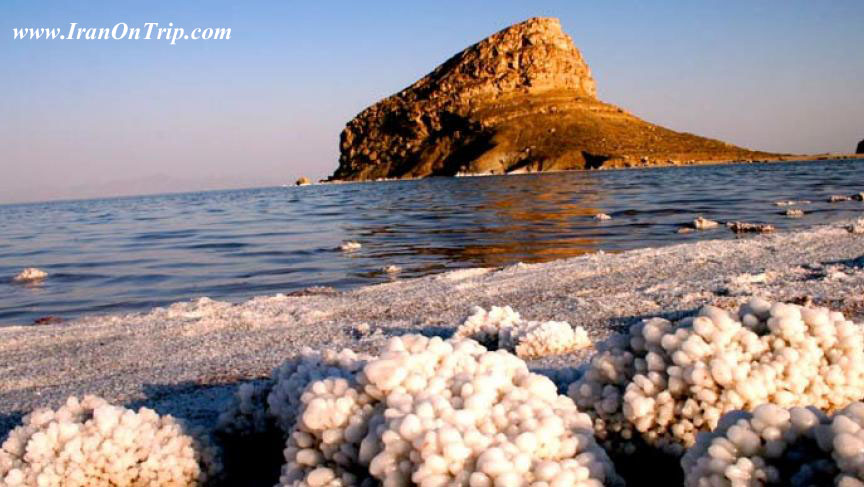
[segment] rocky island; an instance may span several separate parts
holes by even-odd
[[[779,159],[781,155],[749,150],[719,141],[670,130],[644,121],[620,108],[598,100],[590,69],[557,18],[533,18],[507,28],[465,49],[404,90],[367,108],[349,122],[341,135],[339,166],[330,180],[363,180],[383,178],[401,178],[605,168],[704,161],[729,161]]]

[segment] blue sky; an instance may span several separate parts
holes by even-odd
[[[864,134],[864,3],[858,0],[823,2],[800,1],[600,2],[559,1],[317,2],[277,1],[152,1],[143,2],[2,0],[0,18],[0,202],[40,199],[284,184],[303,174],[317,179],[333,172],[338,162],[338,135],[345,123],[366,106],[408,85],[462,48],[506,26],[533,16],[557,16],[583,53],[596,77],[600,97],[652,122],[764,150],[807,153],[851,151]],[[227,41],[180,41],[175,45],[153,40],[33,41],[12,40],[12,27],[60,27],[67,31],[70,22],[103,28],[121,21],[133,26],[151,22],[186,27],[231,27],[233,37]]]

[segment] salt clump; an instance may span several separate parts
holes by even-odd
[[[851,201],[852,197],[851,196],[843,195],[831,195],[828,199],[827,201],[831,203],[838,202]]]
[[[734,315],[716,307],[706,306],[695,316],[674,323],[658,317],[632,326],[628,334],[611,338],[597,346],[598,351],[582,377],[571,385],[568,393],[582,410],[593,416],[598,437],[610,447],[632,452],[643,442],[674,455],[683,454],[683,449],[694,444],[697,432],[714,430],[723,414],[733,410],[752,410],[763,403],[773,403],[781,407],[812,406],[828,412],[840,409],[864,396],[864,332],[840,313],[823,308],[811,308],[753,299]]]
[[[488,312],[481,307],[472,308],[472,313],[453,335],[457,338],[471,338],[492,349],[503,349],[517,354],[520,358],[527,359],[570,353],[590,346],[591,342],[586,331],[581,327],[574,328],[567,322],[550,321],[546,322],[530,321],[523,321],[520,315],[508,306],[503,307],[493,306]]]
[[[805,216],[804,215],[804,211],[800,209],[787,209],[785,213],[786,216],[789,217],[796,218]]]
[[[613,218],[609,215],[604,213],[599,213],[594,216],[595,221],[596,220],[601,221],[611,220]]]
[[[45,279],[48,276],[47,272],[37,268],[31,267],[24,269],[13,278],[13,282],[19,282],[19,283],[40,281]]]
[[[718,226],[718,222],[712,220],[706,219],[700,216],[693,220],[693,228],[701,230],[713,228]]]
[[[0,449],[0,485],[7,487],[36,487],[49,486],[82,487],[148,486],[152,485],[185,487],[200,486],[217,474],[221,467],[215,460],[215,450],[204,441],[186,432],[185,425],[170,416],[160,416],[152,410],[143,407],[137,412],[121,407],[114,406],[95,396],[85,396],[83,401],[71,396],[59,410],[37,409],[25,417],[22,425],[12,430]]]
[[[358,250],[362,248],[362,244],[356,241],[345,241],[340,245],[340,249],[345,252],[350,252]]]
[[[391,338],[378,358],[370,360],[353,378],[329,378],[314,382],[298,393],[301,404],[296,423],[288,439],[279,485],[289,487],[409,486],[523,487],[596,487],[621,484],[610,461],[594,440],[590,417],[579,412],[570,398],[558,395],[554,384],[547,378],[530,372],[523,361],[505,351],[490,352],[472,340],[431,338],[414,335]]]
[[[759,405],[752,413],[735,411],[724,416],[715,432],[700,435],[695,446],[686,453],[681,462],[685,475],[685,487],[721,486],[740,487],[772,485],[799,487],[822,485],[833,485],[843,487],[859,487],[864,485],[864,402],[854,402],[830,418],[814,408],[794,407],[788,410],[772,404]]]

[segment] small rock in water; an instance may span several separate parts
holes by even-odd
[[[350,252],[358,250],[362,247],[362,244],[356,241],[344,241],[340,246],[341,251]]]
[[[858,201],[864,201],[864,192],[860,192],[851,196],[851,199]]]
[[[799,209],[788,209],[785,213],[786,217],[796,218],[803,217],[804,215],[804,211]]]
[[[686,234],[693,233],[695,230],[693,228],[687,227],[680,227],[677,231],[677,233],[682,234]]]
[[[604,213],[599,213],[594,216],[595,221],[596,220],[601,221],[611,220],[613,218],[609,215]]]
[[[305,177],[301,177],[296,180],[295,185],[300,186],[310,185],[312,181],[308,178],[304,176]]]
[[[755,223],[741,222],[735,221],[737,222],[728,222],[727,225],[734,233],[770,233],[775,231],[774,226],[769,224]]]
[[[30,267],[23,270],[13,278],[13,282],[20,282],[24,283],[29,282],[37,282],[43,280],[48,276],[47,272],[37,268]]]
[[[693,220],[693,228],[701,230],[713,228],[718,226],[718,222],[703,218],[700,216]]]
[[[852,197],[844,195],[831,195],[828,199],[827,201],[831,203],[838,202],[851,201]]]
[[[43,316],[34,320],[33,325],[44,325],[55,324],[60,323],[64,321],[61,317],[55,316]]]
[[[396,274],[402,271],[401,267],[400,267],[396,265],[389,265],[383,269],[385,273],[392,274]]]

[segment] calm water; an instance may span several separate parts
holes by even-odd
[[[614,251],[708,238],[736,238],[725,228],[685,235],[676,234],[676,229],[699,215],[719,220],[735,219],[774,223],[781,230],[861,215],[864,206],[861,202],[825,203],[829,194],[848,194],[864,190],[864,161],[724,166],[449,179],[258,189],[0,206],[0,323],[27,323],[48,315],[70,318],[86,314],[144,309],[198,296],[238,300],[254,295],[296,291],[309,286],[344,288],[394,279],[382,269],[392,264],[402,268],[399,280],[461,267],[493,266],[557,259],[599,250]],[[12,285],[11,277],[28,265],[45,269],[51,276],[39,286]],[[781,199],[810,199],[805,218],[789,219],[772,202]],[[349,254],[338,249],[342,240],[358,240],[364,247]],[[612,215],[612,221],[596,222],[591,216],[601,211]]]

